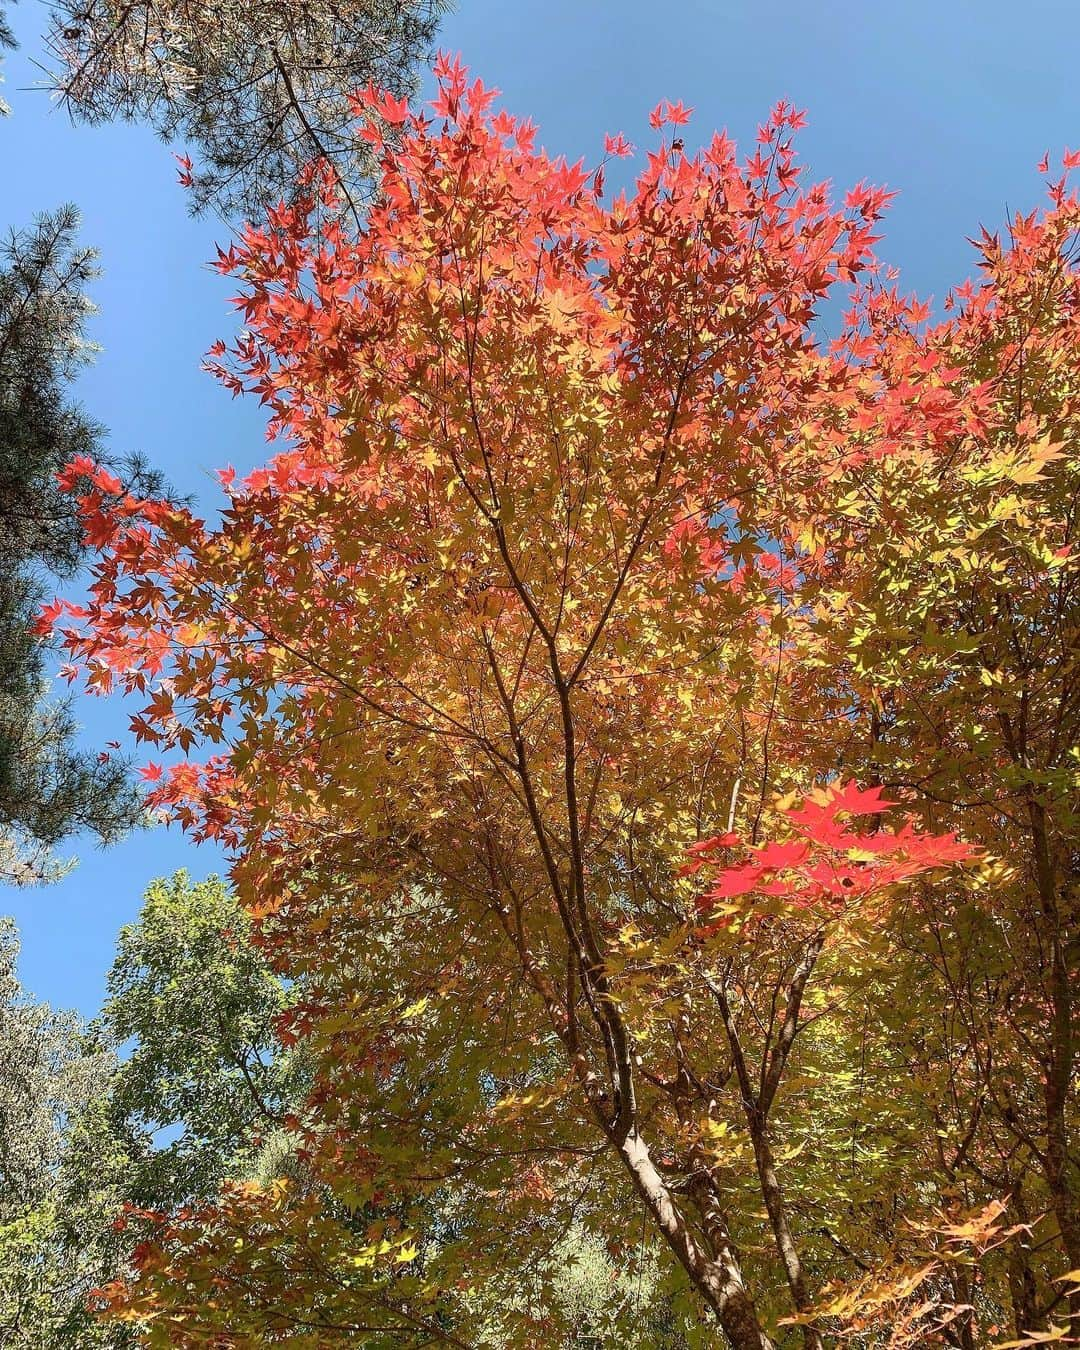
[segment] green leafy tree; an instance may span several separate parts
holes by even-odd
[[[317,1265],[333,1258],[336,1244],[362,1240],[372,1222],[379,1224],[382,1242],[402,1230],[391,1211],[342,1204],[329,1188],[315,1183],[297,1156],[296,1114],[310,1086],[309,1068],[300,1050],[283,1048],[277,1034],[279,1019],[295,1005],[296,995],[271,969],[266,951],[254,941],[253,921],[228,886],[216,877],[193,884],[184,871],[150,884],[138,920],[121,930],[98,1031],[109,1047],[133,1046],[111,1080],[107,1099],[116,1141],[138,1134],[163,1140],[156,1149],[129,1158],[123,1182],[126,1201],[161,1213],[216,1199],[222,1186],[254,1184],[270,1195],[294,1193],[322,1240],[288,1244],[287,1229],[268,1224],[268,1258]],[[479,1293],[474,1308],[493,1345],[509,1346],[526,1315],[559,1343],[588,1347],[622,1343],[639,1332],[650,1346],[676,1350],[685,1343],[662,1286],[655,1250],[643,1248],[625,1256],[608,1249],[601,1237],[576,1222],[568,1228],[553,1221],[551,1257],[533,1270],[524,1264]],[[460,1236],[460,1212],[469,1206],[467,1181],[434,1193],[426,1207],[440,1246]],[[389,1300],[403,1275],[392,1263],[389,1281],[373,1275],[374,1296]]]
[[[226,1178],[288,1171],[280,1114],[302,1094],[297,1059],[274,1049],[273,1026],[289,995],[251,939],[251,921],[217,877],[193,885],[183,872],[150,885],[138,920],[121,931],[102,1016],[88,1026],[72,1012],[58,1012],[26,995],[15,975],[19,944],[12,920],[0,920],[0,1345],[18,1350],[128,1346],[132,1328],[98,1323],[87,1303],[89,1294],[124,1271],[140,1230],[121,1216],[125,1206],[169,1212],[215,1195]]]
[[[138,921],[121,929],[98,1032],[107,1047],[131,1047],[110,1084],[110,1107],[120,1133],[134,1127],[160,1142],[127,1177],[128,1199],[138,1205],[161,1209],[214,1196],[224,1178],[244,1178],[260,1167],[263,1149],[277,1155],[285,1117],[302,1095],[303,1066],[296,1055],[282,1052],[275,1038],[275,1023],[291,1001],[288,989],[271,970],[266,954],[252,940],[252,923],[225,884],[215,877],[193,884],[184,871],[149,885]]]
[[[90,1045],[77,1015],[57,1011],[26,996],[15,973],[19,947],[13,921],[3,918],[0,922],[0,1343],[8,1350],[50,1350],[127,1345],[125,1329],[100,1327],[86,1307],[86,1292],[115,1268],[120,1256],[121,1239],[110,1226],[122,1200],[121,1180],[138,1150],[138,1141],[101,1128],[99,1105],[105,1099],[117,1063],[110,1051]]]
[[[277,1041],[274,1025],[294,998],[253,939],[251,920],[221,880],[192,883],[184,872],[150,885],[139,918],[121,931],[102,1015],[88,1027],[73,1013],[56,1011],[25,996],[14,972],[19,945],[10,919],[0,926],[0,1342],[21,1350],[79,1347],[122,1350],[146,1330],[134,1323],[100,1323],[88,1306],[88,1296],[124,1275],[147,1225],[137,1212],[125,1219],[124,1206],[169,1216],[217,1198],[222,1186],[250,1209],[272,1197],[266,1216],[265,1259],[316,1270],[339,1259],[354,1280],[356,1250],[372,1262],[348,1297],[379,1306],[390,1328],[398,1324],[407,1233],[391,1209],[351,1208],[313,1180],[297,1157],[295,1133],[284,1126],[310,1087],[304,1061]],[[647,1345],[675,1350],[684,1345],[682,1317],[673,1309],[652,1247],[622,1252],[585,1224],[551,1218],[549,1258],[465,1296],[472,1315],[493,1347],[520,1344],[521,1327],[532,1327],[552,1344],[599,1347],[639,1335]],[[420,1262],[461,1235],[461,1216],[475,1200],[465,1180],[433,1194],[427,1206],[437,1238]],[[303,1235],[289,1234],[297,1207],[307,1216]],[[216,1220],[208,1209],[207,1248],[213,1250]],[[374,1224],[380,1235],[372,1245],[366,1236]]]

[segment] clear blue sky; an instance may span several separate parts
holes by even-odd
[[[696,109],[687,144],[723,126],[746,145],[776,99],[787,97],[810,112],[800,148],[817,175],[845,186],[865,178],[899,190],[880,251],[901,268],[906,287],[938,297],[970,271],[969,235],[1041,200],[1042,186],[1034,168],[1044,149],[1080,146],[1080,48],[1075,1],[929,0],[679,0],[462,0],[443,25],[441,43],[502,91],[510,109],[538,120],[548,150],[594,157],[607,130],[648,144],[647,113],[660,98],[682,99]],[[100,310],[92,335],[105,349],[78,389],[86,409],[108,427],[116,450],[141,449],[184,491],[213,511],[218,499],[208,471],[228,461],[243,470],[264,455],[263,420],[255,404],[233,401],[198,367],[212,340],[232,333],[227,284],[205,266],[215,243],[228,235],[220,220],[189,220],[169,151],[143,128],[74,128],[34,85],[45,9],[37,0],[23,0],[11,14],[23,48],[7,60],[5,93],[15,115],[0,124],[5,188],[0,226],[24,224],[36,212],[71,199],[83,212],[83,238],[100,249],[105,274],[94,290]],[[103,853],[86,845],[77,869],[59,885],[22,892],[0,889],[0,910],[16,914],[23,934],[22,979],[38,995],[93,1015],[99,1005],[118,927],[136,914],[147,881],[183,865],[199,877],[222,866],[212,849],[193,850],[177,833],[157,829]],[[128,712],[119,701],[80,700],[89,736],[122,739]]]

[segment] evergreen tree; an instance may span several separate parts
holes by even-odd
[[[0,50],[13,48],[16,44],[6,13],[0,7]],[[0,116],[5,114],[9,111],[8,104],[0,97]]]
[[[268,204],[293,195],[298,172],[313,158],[331,162],[355,215],[365,195],[372,162],[371,147],[356,137],[351,112],[351,96],[372,81],[401,95],[415,89],[417,64],[427,56],[444,0],[272,0],[257,7],[235,0],[59,0],[47,42],[56,63],[54,83],[74,118],[97,123],[118,117],[148,121],[166,139],[180,138],[199,154],[192,181],[196,210],[211,206],[234,218],[256,218]]]
[[[0,879],[21,883],[49,878],[62,869],[53,856],[56,845],[75,832],[88,830],[108,844],[141,819],[140,797],[123,762],[106,753],[77,748],[76,728],[68,702],[48,699],[47,648],[34,619],[47,591],[46,578],[71,579],[83,560],[83,539],[73,498],[56,481],[57,472],[77,455],[103,456],[102,431],[69,400],[69,384],[94,351],[85,334],[85,322],[93,308],[84,290],[96,274],[95,252],[77,243],[78,215],[67,205],[0,241]],[[136,461],[130,461],[125,474],[134,490],[149,490],[157,480]]]

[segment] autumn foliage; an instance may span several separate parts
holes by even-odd
[[[244,480],[222,471],[227,507],[216,522],[129,495],[89,462],[67,469],[100,557],[90,602],[59,621],[90,686],[139,696],[133,733],[157,747],[152,799],[200,839],[219,839],[235,854],[233,877],[281,968],[304,992],[281,1035],[305,1040],[318,1072],[296,1146],[362,1256],[394,1233],[414,1233],[413,1269],[362,1289],[399,1338],[550,1346],[558,1334],[541,1297],[503,1306],[483,1294],[506,1268],[542,1281],[538,1258],[568,1215],[583,1216],[625,1263],[662,1244],[675,1314],[700,1333],[714,1315],[733,1347],[764,1347],[797,1333],[813,1348],[856,1329],[864,1344],[992,1344],[994,1332],[1065,1334],[1080,1311],[1053,1281],[1080,1262],[1072,1035],[1075,967],[1076,631],[1077,199],[1059,182],[1048,210],[980,243],[982,279],[955,292],[942,323],[900,292],[872,252],[887,193],[863,184],[838,203],[795,162],[798,111],[780,104],[745,159],[723,135],[691,154],[681,103],[654,111],[658,139],[631,188],[612,197],[604,184],[634,148],[610,135],[598,169],[553,158],[455,62],[440,60],[438,99],[424,116],[373,90],[355,100],[360,132],[383,157],[380,197],[356,236],[343,228],[329,177],[312,169],[306,198],[250,228],[219,264],[239,281],[242,336],[213,363],[230,388],[262,399],[282,448]],[[174,1260],[175,1226],[115,1306],[148,1319],[162,1344],[348,1343],[363,1315],[266,1319],[327,1275],[310,1253],[281,1270],[229,1244],[248,1192],[226,1196],[216,1224],[228,1262]],[[283,1241],[313,1202],[269,1197]],[[840,297],[849,311],[834,342],[822,338],[822,306]],[[962,1260],[950,1232],[973,1224]]]

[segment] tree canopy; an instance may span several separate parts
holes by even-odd
[[[0,879],[22,883],[55,875],[60,868],[52,851],[67,836],[85,829],[108,843],[142,819],[141,795],[129,781],[125,763],[107,750],[79,748],[69,703],[49,697],[47,626],[34,625],[38,608],[56,578],[71,580],[86,554],[78,505],[56,478],[71,457],[92,455],[107,462],[102,432],[69,398],[69,384],[94,351],[85,334],[85,322],[93,307],[84,290],[96,274],[94,251],[77,243],[78,214],[71,206],[41,217],[28,230],[12,231],[0,244]],[[133,458],[122,467],[135,490],[160,491],[160,480]]]
[[[167,140],[179,139],[197,154],[195,167],[186,168],[197,210],[211,206],[236,219],[255,218],[279,197],[292,195],[298,173],[314,158],[333,163],[344,195],[355,213],[365,200],[372,164],[367,148],[352,135],[349,96],[372,80],[401,96],[414,90],[418,62],[426,57],[443,4],[438,0],[275,0],[255,8],[238,0],[211,3],[201,0],[65,0],[55,7],[47,43],[56,64],[52,80],[74,118],[94,122],[119,118],[147,120]]]
[[[128,1344],[122,1328],[102,1326],[91,1315],[86,1298],[89,1288],[117,1268],[120,1252],[109,1227],[124,1198],[117,1179],[131,1159],[120,1138],[90,1130],[116,1065],[110,1050],[89,1044],[81,1020],[30,998],[21,987],[16,970],[19,945],[11,919],[0,920],[0,1339],[14,1350],[79,1350],[83,1347],[118,1347]]]
[[[274,1137],[304,1094],[296,1055],[281,1054],[275,1035],[276,1020],[290,1004],[283,982],[270,971],[266,954],[251,943],[250,919],[216,876],[194,885],[183,872],[148,887],[137,921],[121,929],[98,1028],[105,1045],[131,1048],[118,1067],[109,1092],[111,1114],[164,1141],[146,1159],[140,1174],[129,1177],[129,1199],[149,1209],[213,1198],[224,1178],[245,1178],[259,1166],[259,1141]]]
[[[362,137],[380,158],[380,193],[359,231],[345,228],[331,171],[309,170],[300,193],[221,256],[240,283],[244,334],[215,353],[223,380],[267,402],[283,449],[241,481],[222,471],[230,504],[217,523],[130,491],[87,456],[65,470],[101,554],[88,603],[63,605],[65,641],[92,688],[138,696],[134,733],[166,754],[145,770],[156,806],[233,851],[237,892],[296,998],[278,1033],[310,1057],[312,1090],[292,1126],[298,1155],[339,1205],[287,1180],[228,1188],[217,1203],[152,1224],[137,1277],[109,1288],[113,1316],[143,1319],[149,1344],[552,1344],[553,1300],[475,1307],[506,1267],[543,1280],[541,1260],[576,1222],[633,1268],[659,1258],[690,1343],[920,1346],[1046,1343],[1080,1329],[1080,1226],[1075,1069],[1077,718],[1076,424],[1080,204],[1064,177],[1051,183],[1049,206],[978,242],[979,281],[957,288],[942,319],[900,292],[873,252],[887,194],[862,184],[838,203],[794,159],[801,113],[781,103],[744,159],[723,135],[689,154],[681,103],[653,111],[659,138],[631,190],[610,198],[603,177],[632,147],[612,136],[597,170],[553,158],[456,63],[442,57],[433,119],[374,89],[356,98]],[[834,342],[821,337],[822,306],[844,298],[849,311]]]
[[[18,943],[11,919],[0,922],[0,1336],[13,1350],[122,1349],[134,1343],[131,1326],[103,1323],[93,1315],[94,1291],[125,1272],[140,1240],[138,1214],[175,1212],[215,1197],[225,1180],[278,1176],[286,1155],[284,1117],[300,1106],[304,1090],[296,1053],[282,1052],[271,1036],[272,1019],[289,1005],[288,995],[249,936],[250,921],[220,879],[194,883],[180,873],[150,885],[138,918],[120,932],[102,1014],[89,1025],[71,1012],[57,1012],[25,993],[16,975]]]

